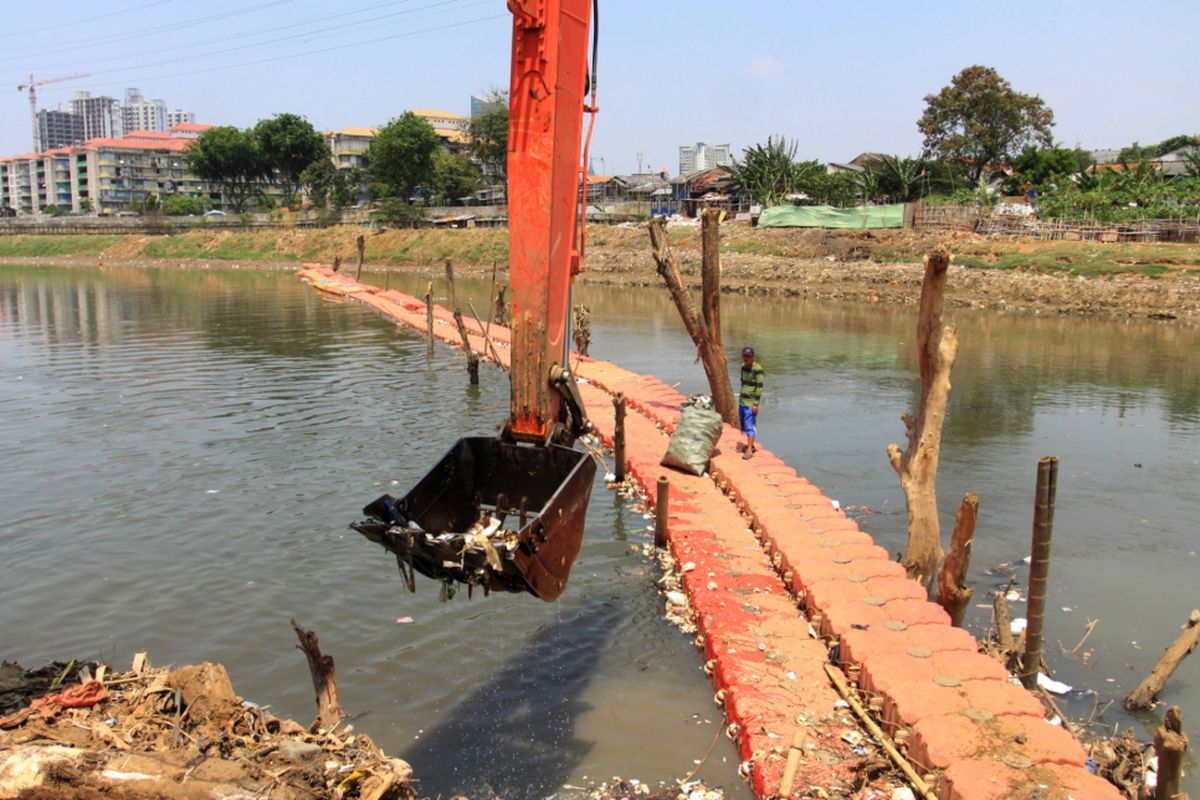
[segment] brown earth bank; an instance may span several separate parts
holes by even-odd
[[[722,278],[725,291],[870,303],[915,304],[919,297],[923,270],[920,258],[937,244],[946,244],[954,255],[947,295],[950,306],[1011,312],[1200,322],[1200,246],[1188,244],[1051,241],[905,230],[849,231],[751,228],[742,222],[722,227]],[[73,263],[195,267],[294,268],[300,262],[332,263],[339,256],[345,268],[357,268],[356,237],[366,237],[366,270],[397,269],[440,275],[444,259],[451,259],[459,276],[489,275],[495,262],[504,278],[507,255],[506,229],[436,230],[369,230],[343,225],[335,228],[258,231],[203,231],[171,236],[53,237],[54,247],[39,237],[0,237],[0,260],[22,263]],[[616,286],[661,286],[650,253],[648,234],[642,227],[590,226],[586,266],[580,282]],[[669,226],[673,251],[687,280],[699,287],[700,229],[691,223]]]

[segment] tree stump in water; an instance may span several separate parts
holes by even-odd
[[[1158,760],[1157,783],[1154,797],[1158,800],[1176,800],[1181,797],[1180,792],[1183,759],[1189,744],[1188,738],[1182,727],[1181,711],[1179,706],[1171,706],[1165,714],[1164,724],[1157,730],[1154,741],[1154,748]]]
[[[311,729],[331,730],[345,715],[340,705],[333,658],[321,653],[318,637],[314,631],[302,629],[293,618],[291,624],[298,637],[300,643],[297,647],[305,653],[313,682],[318,710],[317,718]]]
[[[948,613],[954,626],[960,628],[974,590],[966,585],[965,578],[968,568],[978,511],[978,496],[968,492],[964,496],[957,515],[949,552],[945,559],[939,572],[937,601]]]
[[[939,246],[925,257],[925,273],[918,315],[917,344],[920,375],[920,398],[915,418],[903,413],[908,445],[903,452],[895,443],[887,447],[889,461],[897,474],[905,496],[908,515],[908,542],[903,562],[910,576],[928,588],[943,557],[936,497],[936,477],[943,421],[951,388],[950,375],[957,352],[957,336],[955,326],[940,326],[947,273],[951,256],[946,248]]]
[[[1148,709],[1152,707],[1155,699],[1173,673],[1188,654],[1195,650],[1200,640],[1200,610],[1193,610],[1184,626],[1184,630],[1168,648],[1152,671],[1124,701],[1126,709],[1131,710]]]

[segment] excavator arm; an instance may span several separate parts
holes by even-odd
[[[499,437],[464,437],[403,497],[382,496],[362,509],[368,518],[352,526],[393,553],[410,590],[417,572],[441,581],[447,596],[456,585],[530,593],[548,602],[561,596],[581,546],[586,512],[596,468],[589,455],[572,448],[575,438],[590,429],[566,353],[571,280],[581,267],[583,245],[582,212],[586,186],[581,147],[584,113],[596,110],[585,106],[589,21],[592,0],[507,0],[514,19],[507,165],[512,314],[510,415]]]
[[[512,315],[512,386],[509,434],[516,441],[546,443],[568,416],[577,432],[586,427],[565,356],[571,280],[581,267],[579,223],[584,175],[580,159],[587,67],[590,0],[507,0],[513,16],[513,34],[508,145],[508,202]],[[564,415],[564,402],[572,413]]]

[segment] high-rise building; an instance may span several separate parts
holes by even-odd
[[[726,166],[732,163],[731,148],[729,143],[713,145],[699,142],[694,145],[685,145],[679,147],[679,174],[683,175],[700,170],[708,169],[717,166]]]
[[[182,124],[192,124],[196,123],[196,116],[194,112],[186,111],[180,109],[176,109],[167,112],[167,125],[169,129]]]
[[[165,101],[158,99],[146,101],[138,88],[126,88],[125,102],[121,107],[122,120],[125,133],[138,130],[163,132],[167,130],[168,126],[167,109]]]
[[[82,119],[84,140],[95,138],[119,138],[125,132],[120,107],[115,98],[107,96],[93,97],[87,91],[77,91],[71,103],[71,111]]]
[[[83,117],[69,111],[42,109],[38,111],[38,122],[39,152],[57,148],[82,144],[84,135]]]

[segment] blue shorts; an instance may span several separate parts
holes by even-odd
[[[739,405],[739,416],[741,428],[746,435],[751,437],[756,436],[756,413],[752,407],[743,405]]]

